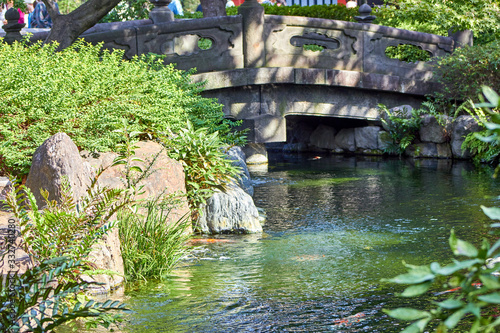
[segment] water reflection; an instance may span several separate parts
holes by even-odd
[[[124,330],[131,332],[312,332],[333,331],[364,332],[396,332],[402,329],[381,312],[380,308],[404,305],[405,300],[393,296],[401,289],[380,282],[381,278],[390,277],[403,272],[402,259],[415,265],[437,260],[446,261],[451,259],[447,243],[450,228],[454,227],[458,235],[476,243],[486,234],[488,221],[478,205],[495,205],[497,200],[483,196],[498,193],[498,185],[491,181],[489,171],[477,172],[469,164],[430,160],[412,161],[334,157],[311,161],[291,157],[284,162],[271,160],[268,170],[253,171],[256,206],[265,208],[268,217],[262,235],[227,237],[231,242],[197,246],[193,256],[182,265],[169,280],[140,287],[127,293],[127,302],[134,311]],[[428,298],[416,302],[430,302]]]

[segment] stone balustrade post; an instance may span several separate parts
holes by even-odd
[[[171,2],[171,0],[149,0],[155,7],[150,11],[149,17],[153,22],[155,24],[174,21],[174,15],[172,11],[168,8],[168,6]]]
[[[473,31],[469,30],[459,31],[454,32],[451,30],[448,31],[448,36],[452,38],[455,42],[455,47],[473,46]]]
[[[4,38],[4,42],[11,44],[22,39],[21,30],[25,25],[25,24],[18,23],[20,16],[18,10],[14,8],[10,8],[5,14],[5,19],[7,20],[7,24],[3,25],[2,27],[6,34]]]
[[[242,5],[238,7],[238,14],[242,15],[243,33],[243,44],[244,68],[261,67],[265,66],[265,51],[264,28],[264,8],[255,0],[246,0]]]

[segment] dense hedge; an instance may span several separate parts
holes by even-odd
[[[188,118],[196,128],[207,127],[212,132],[218,130],[224,135],[230,128],[229,122],[221,120],[223,116],[220,105],[213,100],[199,96],[200,86],[191,84],[189,73],[174,69],[173,65],[164,66],[158,57],[142,57],[127,61],[122,60],[123,50],[100,52],[100,46],[91,46],[80,41],[61,52],[55,52],[56,45],[48,45],[43,47],[39,44],[27,47],[17,43],[11,46],[0,42],[0,65],[4,70],[0,83],[0,164],[3,172],[28,173],[33,151],[50,136],[61,131],[66,132],[80,149],[95,151],[108,151],[114,149],[123,136],[113,131],[122,127],[125,120],[130,130],[154,134],[169,129],[175,132],[186,125]]]

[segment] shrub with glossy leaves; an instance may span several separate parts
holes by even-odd
[[[36,44],[29,47],[18,43],[11,45],[0,43],[0,66],[5,72],[0,82],[0,167],[7,171],[25,175],[29,171],[33,152],[45,139],[58,132],[66,132],[79,148],[91,151],[112,151],[124,137],[113,131],[122,127],[125,119],[130,130],[156,135],[169,130],[176,132],[183,128],[188,118],[196,128],[205,127],[210,132],[218,131],[224,137],[231,126],[229,121],[223,120],[222,106],[212,99],[200,97],[201,85],[190,83],[190,73],[176,70],[173,65],[163,65],[161,58],[153,55],[137,57],[130,61],[123,61],[123,50],[101,51],[101,45],[95,46],[79,41],[61,52],[56,52],[56,45],[46,45]]]

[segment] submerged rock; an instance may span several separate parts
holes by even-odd
[[[198,220],[197,228],[202,232],[207,234],[228,233],[251,233],[262,232],[262,227],[259,221],[259,213],[253,201],[252,197],[235,184],[228,184],[226,191],[216,191],[213,195],[202,208],[202,213]]]

